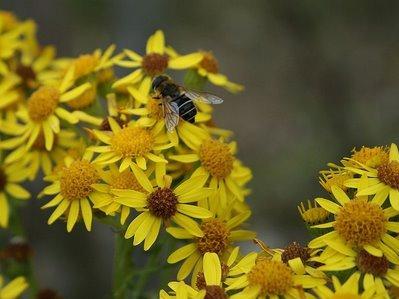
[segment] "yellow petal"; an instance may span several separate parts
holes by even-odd
[[[169,264],[173,264],[185,259],[195,252],[197,249],[197,248],[196,244],[192,243],[190,243],[178,249],[168,256],[167,261]]]
[[[168,65],[171,69],[178,69],[178,70],[182,69],[186,69],[194,66],[198,64],[203,58],[203,54],[199,53],[194,53],[186,55],[170,59]]]
[[[82,217],[87,230],[90,231],[91,231],[92,221],[92,210],[89,201],[86,199],[88,198],[82,198],[80,201],[80,205],[82,213]]]
[[[71,203],[68,216],[67,223],[67,231],[70,232],[71,232],[74,226],[75,225],[79,215],[79,200],[73,200]]]

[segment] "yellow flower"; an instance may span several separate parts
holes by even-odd
[[[126,76],[116,81],[113,86],[115,88],[131,85],[140,84],[140,90],[146,95],[150,90],[152,79],[156,76],[164,73],[168,69],[180,70],[192,67],[199,63],[204,56],[200,53],[194,53],[182,56],[170,57],[165,50],[165,38],[163,33],[161,30],[157,30],[153,35],[149,37],[146,47],[146,55],[142,56],[131,50],[125,50],[125,53],[131,60],[118,62],[117,65],[130,68],[139,68]]]
[[[127,169],[121,172],[120,173],[118,169],[115,164],[109,164],[109,170],[104,170],[101,174],[101,179],[105,182],[103,183],[92,184],[92,187],[99,192],[103,193],[101,200],[95,201],[93,208],[99,209],[108,215],[115,215],[115,213],[120,213],[120,221],[121,225],[123,225],[130,213],[131,207],[120,203],[119,201],[115,200],[116,196],[112,192],[118,192],[118,190],[131,190],[136,191],[145,192],[145,189],[139,183],[131,169]],[[147,169],[146,175],[150,173]]]
[[[348,256],[340,253],[331,248],[326,248],[320,255],[312,258],[312,260],[324,264],[317,269],[323,271],[344,271],[348,270],[355,271],[360,275],[360,280],[365,290],[374,289],[376,290],[376,294],[385,298],[389,298],[389,290],[390,286],[399,287],[399,269],[391,263],[388,260],[385,255],[378,257],[370,254],[364,250],[357,251],[355,256]],[[391,237],[395,243],[399,243],[395,238]]]
[[[362,164],[368,167],[375,168],[379,166],[388,162],[389,156],[389,149],[384,146],[368,147],[362,146],[359,150],[353,149],[351,157],[349,159],[345,159],[341,162],[346,166],[359,167],[359,164]]]
[[[309,225],[313,225],[325,222],[330,214],[328,211],[323,208],[319,206],[318,206],[316,201],[315,200],[313,204],[312,203],[309,199],[307,202],[309,207],[305,207],[305,206],[302,201],[298,207],[298,210],[300,214],[302,219]]]
[[[346,192],[347,188],[344,184],[347,180],[352,178],[353,177],[352,173],[346,170],[341,167],[342,168],[332,169],[320,171],[321,176],[323,177],[319,177],[319,182],[325,190],[331,193],[331,188],[332,186],[336,186],[344,190]]]
[[[100,171],[94,164],[90,162],[91,158],[89,154],[86,153],[81,160],[74,160],[70,158],[65,161],[66,166],[61,170],[57,176],[52,176],[48,179],[53,183],[42,190],[42,194],[47,195],[56,196],[41,208],[44,209],[56,207],[48,220],[49,226],[64,214],[67,219],[67,231],[71,232],[81,214],[86,228],[90,232],[92,224],[92,208],[90,204],[89,199],[95,202],[97,198],[103,195],[91,186],[100,180]]]
[[[353,273],[342,285],[336,276],[332,276],[332,283],[334,290],[332,290],[326,286],[319,286],[313,290],[319,299],[342,299],[346,298],[355,299],[369,299],[373,298],[375,299],[384,297],[375,296],[375,289],[369,289],[363,292],[359,292],[359,285],[360,273]]]
[[[9,197],[21,200],[27,200],[30,196],[29,192],[20,185],[27,177],[24,165],[20,163],[16,163],[12,164],[5,164],[0,166],[0,227],[6,228],[8,225],[10,213],[10,209],[8,203]]]
[[[145,191],[140,191],[121,189],[111,191],[117,196],[114,200],[125,206],[136,209],[140,214],[131,222],[126,231],[125,238],[130,238],[134,236],[133,245],[137,245],[144,241],[144,250],[148,250],[156,240],[160,230],[162,223],[167,223],[171,220],[177,224],[186,228],[186,230],[197,237],[202,237],[203,233],[198,224],[191,218],[197,218],[202,219],[212,217],[212,212],[203,208],[191,204],[199,201],[206,197],[209,193],[206,188],[203,188],[205,181],[204,177],[198,176],[187,179],[174,188],[171,187],[171,177],[165,175],[163,180],[157,183],[155,188],[151,183],[144,172],[132,163],[131,168],[134,174],[141,186]]]
[[[201,272],[203,276],[203,280],[200,287],[198,291],[185,284],[184,285],[179,282],[172,282],[167,285],[174,291],[177,298],[228,298],[222,283],[223,279],[223,268],[219,256],[215,253],[205,253],[203,260],[203,272]],[[160,298],[174,298],[173,296],[169,296],[165,291],[160,291]],[[187,297],[179,297],[185,295]]]
[[[212,252],[217,254],[222,257],[232,250],[232,243],[255,238],[256,234],[251,231],[238,228],[250,217],[252,212],[248,211],[238,214],[230,218],[226,218],[222,216],[217,216],[203,220],[200,227],[203,236],[199,237],[183,227],[171,227],[167,228],[167,232],[177,239],[188,240],[192,242],[179,248],[168,256],[167,263],[174,264],[184,260],[178,272],[177,277],[178,280],[183,280],[192,273],[192,283],[195,284],[196,275],[202,266],[203,260],[203,256],[208,252]]]
[[[219,72],[219,63],[211,52],[202,52],[204,58],[196,66],[197,71],[199,75],[205,77],[214,85],[223,87],[230,92],[234,93],[242,91],[244,88],[242,85],[235,83],[229,81],[227,77]]]
[[[382,163],[372,165],[375,167],[368,166],[359,162],[360,168],[350,167],[346,167],[346,169],[361,176],[360,178],[356,178],[346,181],[345,186],[357,189],[357,196],[367,196],[374,195],[373,201],[381,205],[385,202],[385,200],[389,197],[391,206],[399,212],[399,155],[397,144],[392,144],[389,153],[389,159]]]
[[[328,246],[347,256],[356,256],[356,250],[363,249],[372,255],[381,257],[384,253],[391,263],[399,264],[398,248],[396,243],[392,239],[389,232],[399,233],[398,223],[388,219],[399,214],[399,213],[390,207],[385,209],[381,208],[381,202],[373,200],[370,201],[366,198],[357,198],[350,200],[347,194],[340,188],[333,186],[332,193],[338,204],[330,200],[321,198],[316,199],[317,203],[335,216],[335,221],[313,226],[312,228],[333,228],[333,230],[313,240],[309,244],[309,248],[322,248]]]
[[[133,165],[137,165],[143,170],[147,169],[147,160],[153,162],[159,167],[167,162],[158,152],[173,146],[168,140],[160,125],[150,129],[140,126],[136,123],[132,122],[128,125],[122,128],[113,118],[109,117],[108,120],[112,132],[93,130],[94,135],[106,145],[94,146],[88,148],[89,151],[100,153],[94,161],[94,162],[102,165],[106,165],[121,161],[120,163],[119,170],[121,172]]]
[[[24,277],[20,276],[16,278],[10,282],[8,284],[4,285],[4,279],[1,275],[0,278],[0,298],[3,299],[15,299],[21,295],[28,287],[28,283]]]
[[[26,108],[18,112],[18,116],[24,121],[24,126],[19,126],[13,123],[8,124],[10,131],[14,131],[17,137],[11,138],[0,143],[0,148],[7,149],[15,148],[25,142],[27,147],[31,147],[41,132],[43,132],[45,141],[45,148],[50,151],[52,149],[54,141],[54,135],[60,133],[60,119],[63,119],[75,125],[79,120],[75,115],[60,106],[60,104],[69,102],[79,96],[87,90],[91,88],[91,84],[87,82],[82,84],[77,87],[71,88],[74,84],[74,68],[71,67],[58,87],[49,86],[43,86],[33,92],[28,100]]]
[[[11,73],[6,74],[1,80],[0,85],[0,118],[2,118],[1,116],[2,112],[8,109],[15,104],[21,99],[21,95],[20,94],[17,90],[16,88],[20,81],[20,79],[15,75]]]
[[[184,163],[191,163],[199,161],[200,165],[196,170],[193,175],[204,175],[208,178],[210,178],[209,186],[218,191],[215,194],[223,207],[227,205],[227,197],[231,194],[241,201],[243,201],[246,191],[243,187],[252,177],[250,170],[242,165],[234,156],[236,149],[236,144],[233,142],[227,144],[220,140],[208,139],[202,140],[197,138],[197,140],[191,140],[189,147],[193,149],[194,153],[190,154],[176,155],[169,156],[170,159]]]
[[[51,174],[55,163],[63,159],[67,156],[70,149],[79,147],[81,144],[81,140],[78,140],[75,132],[61,129],[59,133],[54,135],[54,145],[51,151],[48,151],[45,147],[45,140],[43,132],[40,132],[31,148],[27,148],[25,145],[21,145],[7,155],[4,161],[6,163],[12,163],[16,161],[20,161],[27,167],[28,177],[30,180],[34,180],[41,169],[45,176],[47,176]]]
[[[309,289],[326,284],[325,278],[313,277],[302,272],[298,272],[293,268],[281,261],[281,255],[277,254],[270,258],[258,258],[256,262],[252,259],[248,260],[246,265],[229,272],[229,276],[226,280],[227,286],[226,291],[234,290],[239,291],[229,298],[235,299],[278,298],[303,298],[309,296],[309,293],[305,292],[304,289]]]

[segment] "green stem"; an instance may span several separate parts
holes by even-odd
[[[114,262],[114,266],[113,299],[126,299],[128,292],[128,285],[133,276],[134,266],[132,260],[133,245],[132,245],[131,241],[125,239],[122,233],[115,233],[115,245]]]

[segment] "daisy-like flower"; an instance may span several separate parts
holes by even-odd
[[[333,290],[324,285],[316,287],[314,291],[319,299],[330,299],[347,298],[360,299],[383,298],[379,296],[375,296],[375,289],[369,289],[363,292],[359,291],[359,285],[360,273],[354,273],[342,284],[336,276],[332,277],[333,286]]]
[[[204,186],[205,182],[205,178],[200,176],[190,178],[184,181],[174,188],[171,187],[172,180],[170,176],[164,176],[164,179],[158,182],[154,187],[144,172],[133,163],[131,167],[134,174],[144,191],[140,191],[121,189],[111,190],[117,196],[114,200],[125,206],[133,208],[141,213],[131,222],[126,231],[125,238],[129,238],[134,237],[133,241],[133,245],[137,245],[144,241],[144,250],[148,250],[157,239],[162,223],[168,224],[170,220],[183,227],[192,234],[198,237],[203,237],[204,233],[194,219],[203,219],[212,217],[213,213],[206,209],[191,204],[203,199],[210,194]]]
[[[141,126],[136,123],[132,122],[122,128],[113,117],[109,117],[108,122],[112,131],[105,131],[93,130],[94,135],[106,145],[102,145],[89,147],[88,150],[99,153],[94,162],[104,165],[120,162],[119,171],[121,172],[133,165],[137,165],[143,170],[147,169],[147,160],[153,162],[157,165],[167,163],[167,161],[157,153],[173,146],[169,141],[160,124],[151,129]]]
[[[340,188],[333,186],[332,193],[338,204],[330,200],[317,197],[316,201],[320,206],[334,215],[334,221],[313,226],[312,228],[332,228],[333,230],[319,237],[312,240],[309,244],[309,248],[317,248],[330,247],[347,256],[356,256],[356,251],[363,249],[372,255],[381,257],[384,253],[389,261],[395,264],[399,264],[399,260],[397,244],[390,235],[389,232],[399,233],[399,228],[396,222],[388,220],[399,213],[390,207],[385,209],[381,207],[382,202],[374,199],[370,201],[366,198],[357,198],[350,200],[347,194]]]
[[[104,170],[101,174],[102,183],[93,184],[92,187],[99,192],[103,193],[102,199],[95,202],[93,208],[99,209],[108,215],[113,215],[116,213],[120,213],[120,222],[122,226],[128,217],[130,213],[131,207],[122,204],[118,201],[115,200],[116,196],[112,193],[114,192],[118,193],[118,190],[131,190],[141,192],[145,192],[145,189],[141,185],[130,168],[120,172],[114,163],[109,165],[109,170]],[[146,175],[150,173],[147,169]]]
[[[29,192],[20,185],[27,177],[24,165],[20,163],[16,163],[12,164],[8,164],[0,165],[0,227],[6,228],[8,225],[10,213],[9,201],[9,197],[14,198],[20,200],[26,200],[30,198]]]
[[[70,149],[79,147],[82,141],[78,139],[75,132],[66,130],[60,130],[60,132],[54,136],[54,145],[51,151],[48,151],[45,147],[45,140],[44,133],[40,132],[31,148],[27,148],[24,144],[18,147],[6,156],[4,163],[12,163],[16,161],[20,161],[27,167],[28,177],[31,181],[35,179],[39,170],[41,170],[46,177],[52,173],[53,167],[56,163],[62,160],[67,156]]]
[[[1,142],[0,148],[11,149],[25,142],[27,147],[31,147],[41,132],[43,132],[45,141],[45,148],[50,151],[52,149],[54,141],[54,135],[60,133],[60,118],[65,120],[70,123],[75,124],[79,121],[77,117],[70,112],[60,106],[60,103],[66,103],[78,97],[92,86],[87,82],[82,84],[77,87],[71,88],[74,84],[74,68],[71,67],[58,87],[48,86],[43,86],[32,93],[27,102],[27,108],[18,112],[18,116],[23,120],[24,124],[22,129],[14,123],[9,124],[10,130],[14,130],[18,136]]]
[[[389,196],[391,206],[396,210],[399,211],[399,154],[397,144],[392,144],[389,151],[389,159],[373,167],[360,164],[361,168],[350,167],[346,167],[346,169],[355,173],[361,176],[360,178],[356,178],[346,181],[345,185],[348,187],[357,189],[357,196],[367,196],[374,195],[373,201],[382,205]]]
[[[28,283],[25,278],[21,276],[16,278],[8,283],[6,285],[4,279],[1,275],[0,277],[0,298],[3,299],[15,299],[19,297],[28,287]]]
[[[246,267],[239,267],[232,273],[230,272],[226,281],[228,291],[233,290],[237,292],[229,298],[236,299],[277,298],[304,298],[310,296],[305,290],[326,284],[325,278],[313,277],[302,272],[296,272],[297,268],[292,268],[281,260],[281,255],[275,254],[272,258],[260,257],[255,261],[251,260]]]
[[[347,256],[340,253],[331,248],[326,248],[320,255],[313,258],[313,260],[323,264],[317,269],[324,271],[344,271],[348,270],[355,271],[360,274],[360,281],[364,290],[374,289],[376,290],[376,294],[382,297],[389,298],[389,289],[392,287],[399,287],[399,271],[396,266],[389,262],[385,255],[377,257],[368,253],[367,251],[363,250],[358,251],[355,256]],[[395,243],[399,243],[399,241],[392,237]]]
[[[94,164],[90,162],[91,158],[90,154],[86,153],[81,160],[76,160],[69,158],[65,158],[65,167],[55,176],[48,178],[53,183],[42,190],[42,194],[54,196],[54,198],[42,207],[44,209],[56,207],[48,220],[49,226],[64,214],[67,219],[67,231],[71,232],[81,214],[86,228],[90,232],[92,225],[92,208],[89,199],[95,203],[103,195],[94,189],[91,185],[98,183],[100,179],[100,174],[101,170],[97,168]]]
[[[117,65],[130,68],[138,68],[128,75],[116,81],[113,85],[114,88],[118,88],[124,86],[130,86],[140,84],[140,90],[146,95],[150,90],[152,79],[156,76],[164,73],[168,69],[179,70],[191,68],[199,63],[203,59],[203,55],[200,53],[192,53],[187,55],[170,57],[165,50],[165,38],[163,33],[161,30],[157,30],[147,41],[146,50],[146,55],[142,56],[131,50],[125,50],[125,53],[131,60],[118,62]]]
[[[389,157],[389,148],[385,146],[367,147],[363,146],[359,149],[353,149],[351,157],[342,161],[343,165],[347,166],[351,166],[357,168],[361,167],[362,164],[368,167],[375,168],[379,167],[382,164],[388,163]]]
[[[216,253],[222,258],[226,256],[232,249],[232,243],[252,239],[257,235],[253,232],[239,228],[250,216],[252,212],[248,211],[236,215],[230,218],[226,218],[217,216],[203,220],[200,227],[202,234],[201,238],[183,227],[171,227],[167,228],[167,232],[177,239],[187,240],[191,242],[179,248],[168,256],[167,262],[173,264],[184,261],[180,267],[177,276],[177,280],[183,280],[192,273],[192,281],[194,285],[196,276],[202,265],[203,261],[203,256],[208,252]]]
[[[341,167],[337,167],[339,168],[320,171],[321,177],[319,177],[319,182],[322,187],[327,191],[331,193],[331,188],[332,186],[336,186],[340,188],[346,192],[347,188],[344,184],[347,180],[352,178],[354,175],[350,172],[346,170]]]
[[[309,199],[307,202],[307,208],[303,202],[299,203],[301,204],[297,207],[301,217],[307,225],[313,225],[323,223],[326,221],[330,214],[328,211],[318,205],[316,201],[312,203]]]
[[[232,194],[242,202],[244,199],[245,191],[244,186],[252,177],[250,170],[242,165],[235,157],[234,155],[236,151],[236,143],[234,142],[227,144],[220,140],[206,139],[199,142],[193,142],[190,145],[195,152],[191,154],[175,155],[168,156],[170,159],[184,163],[191,163],[199,161],[200,165],[194,173],[193,175],[204,175],[208,178],[210,178],[209,186],[218,191],[215,194],[219,199],[222,206],[226,206],[228,193]]]
[[[223,287],[223,267],[218,255],[215,253],[205,253],[203,260],[203,272],[201,272],[201,284],[197,286],[199,286],[199,290],[197,291],[186,285],[182,285],[178,282],[172,282],[168,284],[173,291],[177,298],[182,295],[181,292],[184,292],[188,294],[193,298],[228,298],[226,293]],[[165,292],[161,290],[160,298],[175,298],[170,296]],[[190,298],[189,296],[184,298]]]

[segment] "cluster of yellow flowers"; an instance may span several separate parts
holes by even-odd
[[[37,197],[52,197],[42,208],[53,209],[47,223],[63,220],[69,233],[79,221],[90,231],[94,217],[100,222],[111,221],[129,242],[130,247],[142,245],[145,251],[150,250],[162,235],[179,242],[182,246],[168,255],[167,264],[180,264],[175,281],[169,283],[170,291],[160,290],[159,298],[388,298],[399,293],[399,240],[396,236],[399,231],[399,156],[397,146],[354,149],[352,156],[341,161],[341,165],[331,164],[330,169],[321,172],[320,182],[331,199],[318,198],[306,208],[302,203],[299,210],[310,231],[319,235],[306,246],[293,242],[283,249],[272,249],[256,238],[256,233],[245,228],[252,212],[245,199],[250,192],[247,185],[253,174],[236,158],[237,146],[230,131],[217,127],[212,116],[213,108],[206,103],[196,103],[198,112],[193,124],[181,119],[173,132],[166,129],[162,103],[152,96],[151,83],[155,77],[169,71],[186,71],[186,84],[201,89],[207,81],[234,93],[244,89],[241,85],[230,82],[219,70],[219,65],[212,53],[202,51],[181,55],[166,43],[163,32],[159,30],[148,38],[144,56],[128,48],[117,54],[115,45],[73,58],[58,58],[53,47],[39,45],[36,38],[36,24],[32,21],[21,21],[11,13],[2,11],[0,18],[0,228],[11,226],[10,216],[20,205],[19,200],[28,200],[32,195],[20,184],[42,176],[47,185]],[[0,299],[17,298],[29,285],[25,278],[17,277],[4,287],[0,278]],[[238,245],[239,241],[255,241],[261,250],[244,254]],[[120,78],[114,74],[117,67],[131,72]]]

